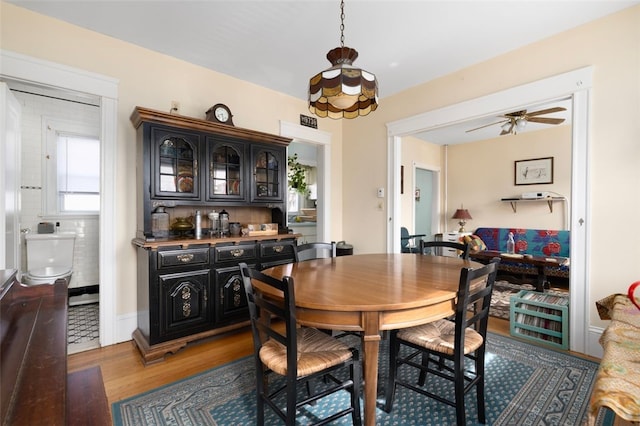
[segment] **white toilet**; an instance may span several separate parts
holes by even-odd
[[[35,285],[55,282],[58,279],[64,278],[69,282],[71,278],[73,261],[74,247],[76,235],[74,232],[59,232],[61,233],[41,234],[25,234],[27,254],[27,272],[22,275],[21,282],[27,285]]]

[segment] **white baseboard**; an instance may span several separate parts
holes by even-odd
[[[113,341],[104,341],[101,337],[101,345],[102,347],[127,341],[132,340],[132,335],[133,331],[137,328],[137,312],[117,316],[115,326],[113,330]]]
[[[604,330],[603,328],[599,327],[589,327],[586,345],[587,355],[594,356],[592,357],[602,358],[603,354],[603,349],[599,342],[599,340]]]

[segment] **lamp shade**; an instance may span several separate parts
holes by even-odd
[[[468,211],[467,209],[457,209],[452,217],[454,219],[461,219],[468,220],[472,219],[472,217]]]
[[[327,59],[332,63],[332,67],[312,77],[309,86],[309,110],[320,117],[329,117],[335,119],[346,118],[350,119],[366,115],[378,108],[378,87],[375,75],[352,65],[359,53],[354,49],[342,46],[328,52]]]
[[[467,209],[460,208],[462,209],[457,209],[452,217],[454,219],[458,219],[460,227],[458,231],[459,233],[465,232],[464,225],[465,227],[466,221],[467,220],[469,220],[473,218],[471,216]]]

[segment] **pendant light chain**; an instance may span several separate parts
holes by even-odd
[[[344,10],[344,0],[341,0],[341,7],[340,5],[341,11],[341,16],[340,14],[341,22],[340,29],[341,33],[341,37],[340,40],[341,44],[341,48],[345,47],[344,46],[344,21],[345,17]]]

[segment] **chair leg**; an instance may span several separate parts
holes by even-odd
[[[362,382],[362,366],[360,362],[353,362],[351,366],[351,373],[353,384],[351,391],[351,403],[354,409],[352,415],[352,419],[354,426],[359,426],[362,424],[362,420],[360,406],[360,396],[362,392],[361,384]]]
[[[286,400],[286,426],[294,426],[296,422],[296,416],[297,390],[296,381],[295,377],[287,377]]]
[[[263,396],[267,390],[266,378],[260,366],[256,369],[259,373],[256,382],[256,426],[264,426],[264,412],[265,404]]]
[[[477,355],[476,362],[476,373],[480,378],[476,386],[478,417],[479,423],[484,424],[486,423],[485,404],[485,394],[484,392],[485,388],[484,383],[484,353]]]
[[[397,357],[399,350],[399,342],[397,339],[397,332],[393,330],[390,334],[389,351],[388,378],[387,387],[386,385],[385,405],[384,410],[387,412],[391,412],[394,400],[396,387],[396,378],[398,365],[397,364]]]
[[[426,380],[426,374],[427,376],[426,368],[428,368],[429,363],[430,359],[429,355],[425,352],[422,352],[421,357],[421,364],[425,369],[421,369],[419,374],[418,385],[422,387],[425,384]]]
[[[464,378],[464,360],[456,359],[454,367],[455,371],[455,390],[456,412],[456,417],[457,425],[466,425],[465,404],[464,398],[465,394],[464,389],[465,385]]]
[[[264,426],[264,401],[259,391],[257,391],[257,395],[256,416],[256,425],[259,426]]]

